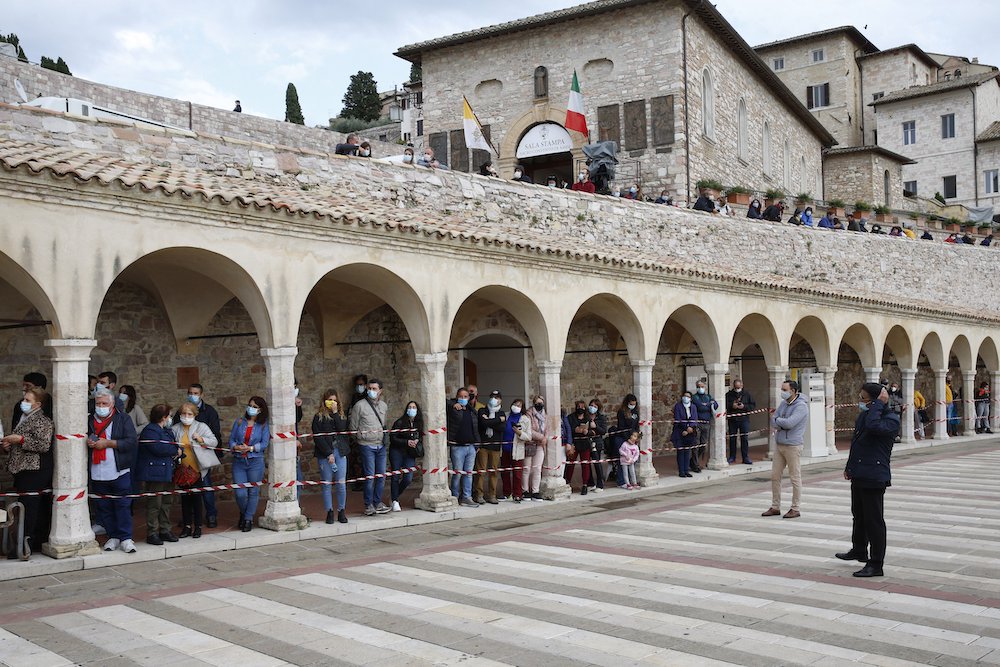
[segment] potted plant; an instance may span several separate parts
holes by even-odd
[[[779,201],[783,200],[785,197],[785,193],[779,189],[769,188],[765,193],[765,206],[770,206]]]
[[[935,229],[939,230],[943,229],[943,223],[944,219],[942,217],[935,214],[929,214],[927,217],[927,224],[931,229]]]
[[[703,191],[708,190],[708,194],[714,199],[718,199],[720,192],[724,189],[720,181],[713,179],[701,179],[696,182],[697,191],[698,190],[700,194]]]
[[[750,189],[743,186],[731,186],[726,191],[727,200],[731,204],[746,206],[749,206],[752,196],[752,192]]]
[[[993,225],[989,222],[982,222],[977,226],[977,231],[984,236],[991,234],[993,230]]]
[[[944,228],[945,231],[952,232],[956,233],[961,231],[962,222],[958,218],[954,217],[950,217],[945,221]]]
[[[834,215],[841,218],[845,216],[845,210],[846,204],[843,200],[839,199],[830,199],[827,203],[828,209],[832,209],[834,211]]]
[[[871,212],[872,206],[866,202],[859,200],[854,203],[854,209],[856,214],[863,214]]]
[[[810,193],[800,193],[796,195],[795,200],[796,205],[803,207],[807,206],[813,203],[813,199]]]
[[[896,223],[896,217],[891,214],[891,210],[888,206],[879,205],[874,208],[875,216],[877,221],[883,223]]]

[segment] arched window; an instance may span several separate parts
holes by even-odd
[[[702,100],[703,110],[703,131],[705,136],[711,139],[715,139],[715,114],[714,83],[710,72],[707,68],[703,74],[703,96]]]
[[[800,159],[800,171],[799,169],[800,181],[799,190],[804,193],[808,190],[809,174],[807,170],[805,157],[803,155]]]
[[[791,189],[791,165],[790,146],[788,140],[786,139],[783,146],[783,183],[786,189]]]
[[[537,66],[534,72],[534,94],[535,98],[548,98],[548,76],[547,69],[543,66]]]
[[[884,170],[884,204],[886,207],[890,207],[891,182],[891,178],[889,170]]]
[[[763,171],[765,175],[770,175],[772,171],[771,146],[771,137],[769,124],[766,120],[763,126],[761,151],[762,157]]]
[[[738,105],[738,149],[737,153],[740,160],[747,161],[747,137],[748,129],[747,110],[745,100],[741,98]]]

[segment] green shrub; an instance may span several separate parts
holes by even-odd
[[[715,179],[701,179],[697,181],[696,186],[699,190],[707,188],[713,190],[720,191],[724,188],[721,182]]]

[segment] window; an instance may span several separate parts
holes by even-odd
[[[417,120],[416,125],[416,136],[423,136],[424,132],[424,122],[421,118],[421,120]]]
[[[823,62],[825,59],[824,49],[816,49],[812,51],[812,62],[814,63]]]
[[[960,78],[962,75],[962,73],[960,69],[956,69],[955,71],[955,75],[954,75],[956,79]]]
[[[783,145],[783,183],[786,189],[790,190],[792,186],[791,181],[791,159],[790,146],[788,140],[786,139]]]
[[[799,189],[802,193],[808,190],[809,173],[807,170],[805,157],[803,155],[800,159],[800,185]]]
[[[412,137],[411,133],[406,132],[408,133],[403,133],[403,140],[406,144],[410,142]]]
[[[807,108],[811,109],[821,107],[829,106],[830,102],[829,83],[825,83],[817,86],[807,86]]]
[[[741,98],[738,105],[738,140],[737,153],[739,160],[747,161],[747,139],[748,127],[747,110],[745,100]]]
[[[773,59],[773,68],[776,72],[784,69],[784,57],[778,57]]]
[[[951,176],[945,176],[943,179],[943,196],[947,199],[957,198],[957,177],[953,175]]]
[[[420,91],[416,93],[416,104],[418,107],[422,106],[423,102],[423,96],[422,91]]]
[[[991,170],[986,170],[984,173],[984,190],[985,194],[996,194],[1000,193],[1000,170],[995,169]]]
[[[887,207],[891,206],[891,200],[890,196],[891,188],[891,176],[889,171],[885,169],[884,174],[883,185],[884,205]]]
[[[769,124],[765,120],[762,133],[762,155],[763,171],[765,175],[770,175],[772,170],[771,149],[771,138]]]
[[[941,115],[942,139],[950,139],[955,138],[955,113]]]
[[[907,121],[902,124],[903,132],[903,145],[911,145],[916,143],[916,134],[915,121]]]
[[[705,136],[710,139],[714,139],[715,104],[714,103],[714,83],[710,72],[707,68],[703,74],[703,96],[702,101],[703,109],[703,131]]]
[[[907,193],[911,195],[917,195],[917,183],[916,179],[911,181],[907,181],[903,183],[903,187],[904,193]]]
[[[876,101],[884,97],[885,92],[877,92],[873,94],[873,101]]]
[[[404,111],[407,109],[408,103],[406,98],[402,98],[401,100],[400,98],[400,109]]]

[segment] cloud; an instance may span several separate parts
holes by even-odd
[[[151,34],[141,31],[124,29],[116,31],[114,36],[122,48],[128,51],[153,51],[155,44],[155,39]]]

